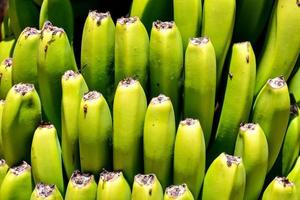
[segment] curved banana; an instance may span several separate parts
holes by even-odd
[[[145,118],[144,127],[143,143],[144,145],[144,173],[154,173],[157,177],[161,184],[164,190],[172,181],[172,172],[173,154],[175,138],[175,117],[173,107],[170,98],[164,95],[160,95],[152,99],[147,109]]]
[[[258,199],[264,184],[267,172],[268,162],[268,145],[266,137],[262,129],[259,124],[251,123],[247,123],[245,124],[241,124],[238,134],[235,147],[234,155],[242,158],[245,167],[246,173],[246,183],[245,190],[244,199],[250,200],[254,200]]]
[[[13,84],[12,81],[12,72],[13,60],[12,58],[8,58],[4,60],[0,63],[0,97],[1,99],[5,99],[8,92],[11,88]]]
[[[16,40],[12,35],[11,37],[9,37],[1,41],[0,42],[0,62],[1,62],[5,59],[9,57],[12,57],[13,56],[13,52]]]
[[[175,184],[186,183],[193,195],[195,199],[199,199],[198,198],[205,173],[205,166],[206,156],[204,135],[202,129],[198,120],[188,118],[180,122],[177,132],[175,141],[174,150],[174,165],[173,176]]]
[[[193,195],[186,184],[182,184],[180,185],[173,185],[166,188],[164,196],[164,200],[191,200],[198,199],[195,197],[194,199]]]
[[[298,155],[298,157],[295,164],[292,169],[289,173],[287,177],[288,179],[288,180],[292,181],[295,185],[296,186],[297,196],[299,200],[300,198],[300,158]]]
[[[181,93],[180,95],[181,86],[183,81],[182,77],[183,67],[183,48],[181,36],[179,30],[174,22],[169,22],[155,21],[152,28],[151,32],[150,41],[149,59],[150,63],[150,84],[151,98],[162,94],[169,96],[172,102],[175,113],[176,121],[179,121],[180,115]]]
[[[78,125],[79,127],[78,121],[79,109],[82,97],[83,97],[84,93],[88,92],[88,88],[85,81],[83,77],[80,73],[71,70],[67,70],[64,74],[61,81],[62,85],[62,100],[61,115],[62,123],[61,121],[62,129],[62,136],[61,140],[62,152],[62,157],[65,169],[68,179],[70,178],[72,174],[76,169],[80,169],[79,144],[79,136]]]
[[[261,58],[258,65],[258,67],[255,92],[256,96],[269,78],[273,78],[277,76],[284,76],[285,80],[288,80],[289,77],[300,53],[300,25],[299,21],[300,15],[300,4],[299,0],[293,1],[280,0],[276,0],[269,23],[266,38],[263,49],[260,56]]]
[[[37,184],[36,184],[35,188],[32,193],[31,196],[30,200],[63,200],[63,198],[56,186],[57,185],[49,184],[39,183]]]
[[[143,153],[143,131],[145,116],[147,108],[147,101],[146,96],[142,87],[138,81],[132,78],[126,78],[119,83],[115,93],[113,108],[113,166],[114,170],[121,170],[126,178],[131,185],[134,180],[134,176],[142,171]]]
[[[269,154],[268,161],[268,171],[271,169],[275,162],[280,151],[288,124],[289,116],[290,104],[290,100],[287,85],[283,77],[277,77],[273,79],[269,79],[256,98],[252,109],[251,120],[252,121],[259,124],[263,130],[266,136],[268,143]]]
[[[294,69],[297,69],[294,75],[292,76],[294,77],[290,77],[291,79],[289,81],[288,85],[289,91],[294,97],[299,107],[300,105],[300,92],[299,88],[300,82],[300,56],[298,56],[298,60],[295,66],[294,65]]]
[[[2,183],[9,169],[9,167],[4,159],[1,159],[0,162],[0,189],[2,184]]]
[[[204,200],[243,200],[245,188],[246,180],[246,173],[242,158],[233,156],[223,153],[221,153],[212,163],[209,167],[204,178],[202,198]]]
[[[131,200],[163,200],[163,191],[162,187],[155,174],[137,174],[134,179],[134,181],[132,189],[132,195]]]
[[[66,200],[95,200],[97,195],[97,183],[96,183],[93,175],[85,173],[81,173],[80,171],[76,170],[72,175],[69,181],[66,192],[65,199]]]
[[[9,166],[13,166],[19,164],[22,160],[30,161],[30,156],[31,144],[34,133],[35,130],[41,120],[41,103],[38,95],[35,89],[33,84],[25,84],[21,83],[13,86],[9,91],[6,98],[5,105],[3,110],[2,119],[2,141],[4,157]]]
[[[209,38],[207,37],[202,37],[200,38],[192,38],[189,42],[188,46],[185,53],[185,63],[184,94],[184,117],[190,117],[198,119],[200,121],[203,131],[205,140],[206,148],[210,140],[212,129],[215,107],[216,85],[216,60],[214,48]]]
[[[5,157],[4,156],[3,150],[2,137],[2,124],[0,120],[0,159],[1,158]],[[3,111],[5,103],[5,100],[1,99],[0,102],[0,119],[1,121],[2,119]]]

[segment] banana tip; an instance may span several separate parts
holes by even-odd
[[[48,197],[53,193],[55,189],[55,185],[51,184],[38,183],[36,186],[36,189],[39,197],[47,198]]]
[[[209,42],[209,38],[207,37],[195,37],[197,38],[192,38],[190,39],[190,43],[196,46],[202,46],[208,43]]]
[[[288,178],[284,177],[277,177],[279,176],[275,177],[275,181],[277,181],[277,182],[285,187],[290,187],[294,186],[294,183],[288,180]]]
[[[4,159],[0,159],[0,166],[2,166],[6,165],[6,161]]]
[[[155,175],[153,174],[140,174],[136,175],[134,179],[135,179],[136,182],[140,185],[153,185],[155,180]]]
[[[153,25],[156,29],[161,30],[172,29],[174,25],[174,22],[172,21],[167,21],[163,22],[163,21],[158,20],[154,22],[153,21]]]
[[[86,93],[85,93],[83,97],[83,100],[86,101],[93,101],[99,99],[102,95],[102,94],[96,91],[90,91]]]
[[[5,68],[7,68],[12,67],[13,61],[13,59],[11,58],[7,58],[3,61],[4,63]]]
[[[276,77],[272,79],[269,79],[268,82],[269,86],[275,89],[278,89],[284,87],[286,84],[285,80],[283,76],[279,76],[281,77]]]
[[[97,26],[100,26],[101,25],[101,21],[104,19],[108,18],[110,16],[110,12],[97,12],[95,9],[94,11],[91,11],[90,10],[89,15],[91,18],[92,19],[96,22]]]
[[[105,170],[101,172],[100,175],[100,179],[105,182],[110,182],[115,180],[119,177],[120,177],[122,172],[120,171],[108,172],[110,171]]]
[[[130,25],[135,23],[138,19],[139,18],[135,16],[133,17],[122,17],[118,19],[117,18],[117,23],[123,25]]]
[[[13,87],[15,91],[16,92],[22,95],[23,96],[30,92],[34,91],[35,89],[34,85],[33,84],[25,83],[20,83],[13,86]]]
[[[24,160],[21,165],[13,167],[10,169],[13,174],[17,176],[21,174],[30,169],[31,169],[31,167],[28,163],[27,164]]]
[[[231,155],[225,154],[226,158],[226,162],[228,167],[231,167],[233,164],[238,165],[241,163],[241,158],[237,156],[233,156]]]
[[[152,98],[151,103],[154,104],[161,104],[162,103],[170,100],[170,98],[162,94],[159,95],[159,96]]]
[[[73,184],[74,185],[78,187],[83,187],[87,185],[92,180],[93,176],[92,174],[86,173],[82,173],[78,170],[77,170],[75,171],[74,171],[71,177],[71,180]]]
[[[187,189],[187,185],[186,184],[183,184],[179,185],[173,185],[166,188],[166,194],[171,197],[173,198],[177,198],[178,197],[183,196]]]

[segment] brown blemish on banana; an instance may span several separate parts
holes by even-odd
[[[187,189],[187,185],[186,184],[182,184],[180,185],[173,185],[166,188],[166,191],[167,195],[175,199],[181,196],[183,196]]]
[[[142,186],[144,185],[149,186],[154,184],[155,179],[155,175],[153,174],[139,174],[135,176],[135,180],[138,184]]]
[[[75,171],[74,171],[71,177],[71,180],[74,185],[75,186],[80,187],[84,187],[91,182],[91,181],[93,177],[94,176],[88,173],[82,173],[78,170],[77,170]]]
[[[241,158],[237,156],[233,156],[231,155],[225,154],[226,158],[227,166],[230,167],[234,164],[237,165],[239,165],[241,162]]]
[[[39,125],[38,129],[39,128],[51,129],[54,128],[54,125],[49,122],[42,121]]]
[[[162,94],[159,95],[159,96],[152,98],[151,103],[154,104],[161,104],[162,103],[170,100],[170,98]]]
[[[120,85],[126,87],[128,87],[138,82],[137,81],[135,78],[131,77],[128,77],[120,81]]]
[[[249,63],[250,61],[249,54],[247,54],[246,57],[246,62]]]
[[[25,39],[26,39],[31,36],[38,35],[42,32],[40,31],[35,28],[30,27],[26,27],[25,30],[20,34],[24,35]]]
[[[26,171],[31,169],[31,166],[24,161],[23,161],[21,165],[14,167],[13,166],[10,170],[13,174],[17,176],[21,174]]]
[[[298,7],[300,7],[300,0],[296,0],[298,1],[296,2]]]
[[[2,166],[6,164],[6,161],[4,159],[0,159],[0,166]]]
[[[86,93],[85,93],[83,97],[83,100],[86,101],[93,101],[99,99],[102,95],[102,94],[96,91],[90,91]]]
[[[174,25],[174,22],[172,21],[163,22],[159,20],[158,20],[154,22],[153,21],[153,25],[156,29],[161,30],[172,29]]]
[[[87,104],[84,104],[83,109],[84,113],[84,117],[85,119],[88,111],[88,108]]]
[[[10,68],[11,66],[12,68],[13,60],[12,58],[6,58],[4,61],[5,68]]]
[[[292,104],[290,107],[290,114],[294,116],[298,116],[299,114],[299,112],[297,104]]]
[[[231,81],[233,78],[233,73],[229,72],[228,74]]]
[[[180,122],[181,125],[186,126],[191,126],[197,123],[197,120],[190,118],[188,118]]]
[[[65,72],[63,76],[64,81],[65,80],[68,80],[72,78],[73,79],[79,76],[79,72],[76,72],[72,70],[69,70]]]
[[[121,172],[117,171],[113,172],[110,172],[106,170],[105,170],[101,172],[100,175],[100,179],[104,182],[111,182],[115,180],[121,176]]]
[[[290,181],[285,177],[277,177],[279,176],[275,177],[275,181],[276,181],[281,184],[285,187],[290,187],[294,186],[294,183]]]
[[[271,79],[268,80],[268,83],[272,88],[277,89],[284,87],[286,84],[286,83],[283,76],[279,76],[281,77],[278,77]]]
[[[39,183],[36,185],[37,192],[39,197],[47,198],[48,197],[53,193],[55,189],[55,185],[51,184],[47,184]]]
[[[117,18],[117,23],[121,24],[122,25],[129,25],[134,23],[139,19],[136,17],[122,17],[118,19]]]
[[[34,91],[34,89],[35,89],[33,84],[24,83],[20,83],[13,86],[13,87],[15,91],[16,92],[22,95],[23,96],[30,92]]]
[[[191,44],[198,46],[202,46],[208,43],[209,42],[209,38],[207,37],[196,37],[198,38],[194,38],[190,39]]]
[[[95,9],[95,11],[91,11],[89,12],[89,16],[95,21],[96,21],[97,26],[100,26],[101,25],[101,21],[104,19],[109,17],[110,16],[110,12],[103,12],[105,13],[101,12],[97,12]]]
[[[256,124],[254,123],[244,123],[246,124],[242,123],[240,125],[240,129],[244,131],[249,131],[247,130],[254,131],[256,128]]]

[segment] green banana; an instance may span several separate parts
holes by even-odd
[[[97,195],[97,183],[96,183],[93,175],[85,173],[81,173],[80,171],[76,170],[72,175],[69,181],[66,192],[65,200],[83,200],[81,199],[90,200],[95,200]]]
[[[3,159],[1,159],[0,162],[0,189],[2,184],[2,183],[9,169],[9,168],[5,160]]]
[[[104,13],[100,13],[96,11],[90,11],[86,20],[85,23],[82,36],[81,49],[81,71],[90,89],[93,90],[99,91],[105,96],[111,106],[113,97],[113,79],[114,75],[113,72],[115,36],[115,26],[113,21],[109,12]]]
[[[207,200],[242,200],[244,196],[245,187],[246,181],[246,173],[242,158],[233,156],[223,153],[221,153],[212,163],[208,169],[205,176],[203,186],[202,200]]]
[[[69,70],[77,71],[77,68],[74,55],[68,39],[63,29],[53,26],[50,22],[46,22],[41,33],[41,38],[38,53],[38,75],[39,93],[40,95],[44,113],[48,120],[53,123],[58,133],[59,138],[61,138],[61,103],[62,95],[61,78],[64,73]]]
[[[300,15],[300,0],[292,1],[281,0],[277,0],[273,8],[272,15],[268,27],[266,38],[263,49],[260,56],[261,58],[259,62],[258,67],[256,83],[255,94],[258,94],[260,90],[268,79],[278,76],[284,76],[285,80],[288,80],[289,77],[300,53],[300,25],[299,21]]]
[[[198,199],[205,172],[205,160],[206,156],[204,135],[202,129],[198,120],[188,118],[180,122],[177,132],[175,141],[174,150],[174,169],[173,176],[175,184],[186,183],[193,195],[195,199]]]
[[[97,200],[131,200],[131,192],[130,187],[123,175],[122,171],[116,172],[109,172],[105,170],[101,172],[97,190]]]
[[[193,195],[186,184],[182,184],[180,185],[173,185],[166,188],[164,196],[164,200],[191,200],[198,199],[195,197],[194,199]]]
[[[162,93],[170,97],[175,111],[176,121],[179,121],[180,115],[180,111],[179,107],[181,103],[181,97],[180,93],[182,82],[183,60],[183,48],[181,36],[179,30],[174,22],[167,22],[155,21],[152,28],[151,32],[150,41],[149,59],[150,63],[150,85],[151,97],[154,97]]]
[[[296,187],[294,183],[288,180],[287,178],[283,177],[275,177],[275,178],[268,186],[264,192],[262,198],[262,200],[298,200]]]
[[[134,181],[132,189],[132,200],[163,200],[163,191],[162,187],[155,174],[137,174],[134,179]]]
[[[216,85],[216,60],[214,48],[211,42],[208,37],[203,37],[199,38],[192,38],[189,43],[185,53],[185,67],[184,90],[184,117],[190,117],[195,118],[199,120],[204,133],[205,143],[207,147],[210,140],[212,129],[214,114],[215,107]]]
[[[259,124],[263,130],[266,136],[268,143],[269,154],[268,159],[268,171],[271,169],[275,162],[280,151],[288,124],[289,116],[290,104],[290,100],[287,85],[283,77],[277,77],[273,79],[269,79],[256,98],[252,109],[251,120],[252,121]]]
[[[294,183],[296,187],[297,195],[298,199],[300,199],[300,158],[298,155],[298,157],[295,164],[292,169],[289,173],[287,177],[288,179]]]
[[[101,93],[94,91],[92,91],[85,94],[82,99],[80,105],[78,116],[79,145],[81,171],[91,173],[97,177],[103,168],[109,168],[111,165],[111,154],[110,141],[112,137],[112,119],[110,111],[107,103],[105,99]]]
[[[7,58],[2,61],[0,65],[0,97],[1,99],[5,99],[8,92],[11,88],[13,84],[12,83],[12,73],[13,59],[11,58]]]
[[[1,38],[2,40],[7,38],[13,36],[13,34],[11,28],[11,21],[8,15],[4,15],[3,22],[2,20],[1,27]]]
[[[131,185],[134,181],[134,177],[137,173],[142,172],[143,153],[142,155],[143,147],[143,133],[144,121],[147,108],[147,101],[146,96],[142,87],[138,81],[132,78],[127,78],[119,82],[115,95],[113,109],[113,166],[114,170],[121,170],[126,178]]]
[[[10,168],[5,177],[2,183],[0,190],[0,199],[3,200],[26,200],[30,199],[33,188],[33,183],[31,175],[31,167],[32,166],[28,165],[24,160],[23,163],[17,166]]]
[[[2,119],[2,141],[4,157],[9,166],[13,166],[19,163],[24,160],[30,162],[30,156],[31,144],[34,133],[35,130],[41,120],[41,103],[38,95],[35,89],[33,84],[25,84],[21,83],[13,86],[9,91],[6,98],[5,105],[3,110]]]
[[[300,105],[300,92],[299,88],[300,82],[300,56],[298,56],[298,60],[295,66],[294,65],[294,69],[297,69],[294,75],[289,81],[288,85],[289,91],[294,96],[295,100],[299,107]]]
[[[33,192],[32,192],[30,200],[63,200],[63,198],[56,186],[57,185],[50,184],[38,183],[38,185],[37,183]]]
[[[148,34],[144,26],[138,17],[130,17],[126,18],[122,17],[117,20],[115,32],[115,52],[114,50],[115,57],[114,61],[115,73],[115,86],[123,79],[130,76],[137,78],[137,79],[145,90],[147,89],[148,73],[149,53],[149,39]]]
[[[5,100],[1,99],[0,102],[0,158],[3,158],[4,156],[3,150],[2,137],[2,130],[1,126],[2,128],[2,123],[1,123],[3,111],[5,103]]]
[[[61,149],[57,134],[55,127],[51,124],[47,123],[41,123],[37,128],[34,134],[32,141],[31,152],[31,156],[32,172],[34,180],[36,184],[42,182],[48,184],[55,184],[62,194],[64,194],[65,189],[63,175],[63,171],[61,153]]]
[[[74,24],[73,13],[72,6],[70,0],[43,0],[40,11],[39,24],[39,26],[41,29],[46,21],[50,21],[52,23],[56,26],[63,28],[66,33],[71,44],[72,44],[73,40]]]
[[[225,152],[231,154],[233,154],[240,123],[247,121],[250,113],[254,92],[255,82],[256,66],[256,62],[254,53],[250,42],[243,42],[241,43],[235,43],[232,48],[232,51],[226,87],[225,94],[217,129],[215,138],[212,146],[209,150],[209,163],[219,155],[220,153]]]
[[[13,54],[13,63],[12,76],[13,84],[16,84],[22,82],[30,83],[34,84],[38,92],[39,89],[38,84],[37,69],[38,51],[40,39],[40,31],[34,28],[26,27],[20,35],[16,43]]]
[[[143,139],[144,149],[144,173],[154,173],[157,177],[161,184],[164,189],[172,182],[172,172],[173,154],[176,128],[175,127],[175,119],[173,107],[170,98],[164,95],[160,95],[152,99],[147,109],[145,118],[144,127],[144,135]]]
[[[79,144],[78,117],[81,100],[85,92],[88,92],[88,88],[85,81],[83,77],[80,73],[71,70],[67,70],[64,74],[61,81],[62,85],[62,100],[61,115],[62,123],[61,121],[62,129],[62,138],[61,142],[62,146],[62,157],[65,169],[68,179],[70,178],[72,174],[76,169],[80,169]]]
[[[12,35],[11,37],[9,37],[1,41],[0,42],[0,62],[1,62],[5,59],[9,57],[12,57],[13,56],[13,52],[16,40]]]
[[[259,124],[251,123],[247,123],[245,124],[241,124],[236,141],[235,149],[234,154],[236,156],[242,157],[246,172],[246,183],[245,190],[244,199],[251,200],[257,200],[263,187],[267,172],[268,162],[268,145],[266,137],[262,129]]]
[[[202,27],[202,36],[209,36],[211,40],[215,50],[217,67],[217,88],[219,87],[222,77],[223,67],[228,50],[230,45],[233,32],[234,24],[235,20],[236,0],[204,0],[203,8]]]

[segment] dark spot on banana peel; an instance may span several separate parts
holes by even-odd
[[[249,63],[250,61],[249,55],[247,55],[246,58],[246,62]]]
[[[226,158],[226,162],[228,167],[230,167],[234,164],[239,165],[241,162],[241,158],[237,156],[233,156],[231,155],[225,154]]]
[[[289,179],[285,177],[277,177],[279,176],[275,177],[275,180],[280,183],[285,187],[291,187],[295,184],[293,182],[289,181]]]
[[[92,180],[93,176],[92,174],[86,173],[82,173],[78,170],[77,170],[75,171],[74,171],[71,177],[71,180],[74,185],[81,187],[85,186]]]
[[[44,50],[45,54],[46,53],[48,49],[48,45],[45,45]]]
[[[89,15],[92,19],[96,21],[97,26],[100,26],[101,25],[101,21],[106,18],[110,16],[110,12],[106,12],[104,13],[95,11],[91,11],[90,10]]]
[[[150,188],[149,192],[149,196],[153,195],[152,194],[152,188]]]
[[[49,122],[43,121],[41,121],[39,125],[39,128],[45,128],[49,129],[54,128],[54,125]]]
[[[88,108],[87,104],[84,104],[83,111],[84,109],[84,118],[86,118],[86,113],[87,115]]]
[[[292,104],[290,107],[290,114],[293,116],[298,116],[299,114],[299,112],[297,104]]]
[[[300,7],[300,0],[297,0],[297,6]]]
[[[231,81],[233,78],[233,73],[229,72],[229,74],[228,74]]]
[[[51,195],[55,189],[55,185],[51,184],[47,185],[49,184],[39,183],[36,186],[36,187],[38,194],[39,197],[43,197],[45,198]]]
[[[0,162],[0,166],[2,166],[6,164],[6,161],[3,159],[1,159]]]
[[[12,58],[8,58],[4,60],[5,69],[6,68],[12,67],[13,62]]]

